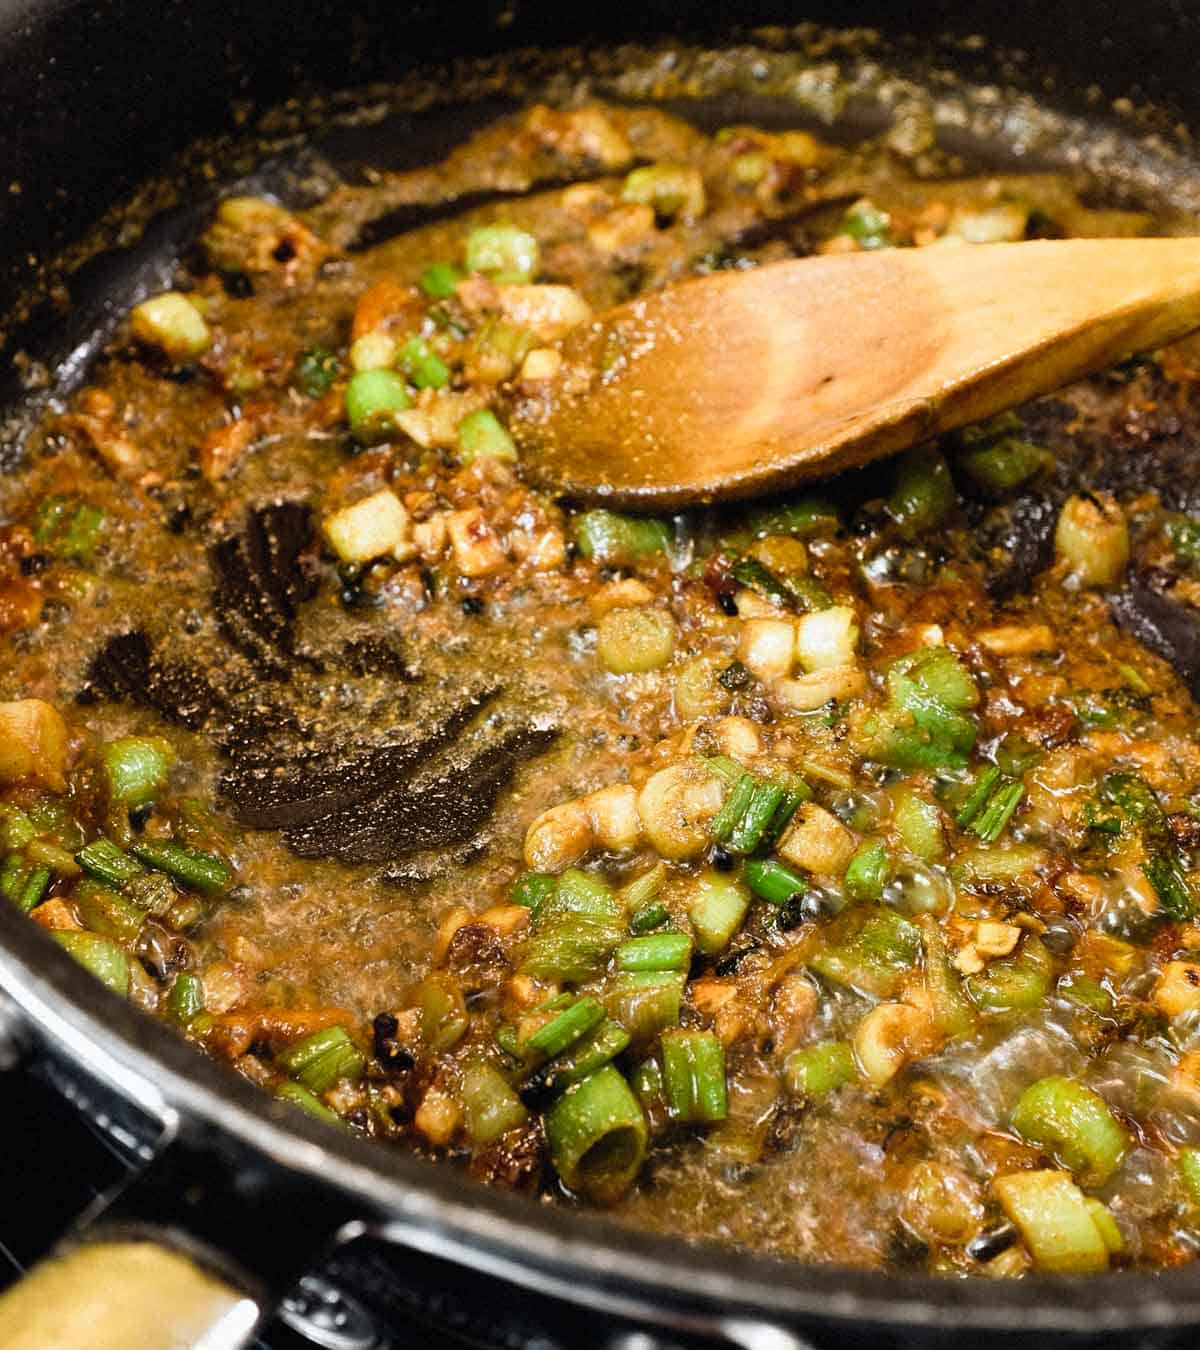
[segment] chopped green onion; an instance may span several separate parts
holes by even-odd
[[[843,879],[846,892],[852,899],[860,901],[879,900],[891,873],[891,860],[884,843],[866,841],[860,847],[848,865]]]
[[[718,755],[705,758],[703,762],[714,775],[720,778],[729,786],[735,786],[747,771],[739,763],[728,756]]]
[[[92,557],[105,525],[106,519],[104,512],[94,505],[74,497],[52,496],[41,502],[35,518],[34,539],[40,548],[60,558],[86,564]]]
[[[1005,1211],[1020,1231],[1039,1268],[1050,1273],[1083,1274],[1105,1270],[1109,1264],[1109,1251],[1086,1198],[1066,1173],[1057,1171],[1013,1173],[996,1178],[993,1185]]]
[[[956,824],[961,828],[968,828],[983,809],[1000,777],[1001,771],[997,765],[987,765],[980,772],[958,811],[955,818]]]
[[[744,920],[749,904],[749,896],[745,887],[733,876],[713,872],[697,877],[697,893],[689,908],[689,916],[695,931],[696,945],[703,954],[711,955],[724,949]]]
[[[145,869],[115,844],[102,836],[75,853],[75,859],[85,871],[99,881],[109,886],[120,888],[135,878],[145,874]]]
[[[189,1024],[205,1010],[204,990],[202,981],[197,975],[187,972],[179,972],[176,976],[168,996],[168,1009],[174,1020],[185,1026]]]
[[[339,1025],[317,1031],[295,1043],[279,1056],[279,1061],[296,1081],[318,1096],[326,1092],[339,1080],[345,1078],[358,1082],[365,1068],[365,1058],[354,1045],[345,1029]]]
[[[537,274],[540,262],[540,250],[536,237],[510,223],[479,227],[471,231],[466,241],[465,264],[468,271],[486,273],[499,283],[526,283]]]
[[[100,751],[101,764],[107,781],[111,801],[123,807],[138,807],[152,802],[166,784],[174,757],[171,745],[161,738],[125,737],[105,744]]]
[[[1130,664],[1122,662],[1117,662],[1116,667],[1135,694],[1148,695],[1152,693],[1152,687],[1138,670]]]
[[[662,1030],[679,1025],[682,995],[688,972],[680,971],[624,971],[612,980],[604,994],[609,1016],[623,1027],[638,1046],[648,1045]]]
[[[133,844],[132,851],[137,858],[148,866],[165,873],[187,886],[192,887],[207,895],[219,894],[230,884],[233,874],[225,862],[214,854],[188,848],[177,843],[144,841]]]
[[[0,872],[0,894],[7,900],[15,904],[19,902],[29,871],[21,855],[14,853],[6,857]]]
[[[925,913],[916,920],[921,933],[925,959],[924,964],[925,985],[929,1000],[931,1017],[936,1027],[948,1038],[968,1034],[976,1025],[976,1016],[962,985],[959,973],[952,963],[942,929],[935,915]]]
[[[686,970],[691,960],[692,939],[683,933],[659,933],[634,938],[621,944],[615,954],[618,969],[633,971]]]
[[[615,917],[620,915],[621,907],[609,886],[600,878],[576,868],[568,868],[557,880],[554,895],[544,903],[547,912],[583,914],[600,917]]]
[[[731,852],[744,855],[753,852],[760,844],[776,818],[776,814],[788,795],[784,787],[775,783],[756,783],[749,802],[725,842]]]
[[[1100,981],[1083,973],[1075,972],[1062,976],[1056,986],[1056,993],[1084,1008],[1103,1014],[1111,1012],[1113,1005],[1113,997]]]
[[[755,895],[773,905],[782,907],[794,898],[804,895],[808,889],[808,882],[802,875],[781,862],[773,860],[751,859],[744,864],[743,879]]]
[[[52,873],[50,867],[40,866],[31,869],[25,880],[16,903],[21,910],[27,913],[34,909],[44,898],[51,882]]]
[[[565,913],[555,915],[539,924],[529,943],[521,968],[522,972],[542,980],[570,983],[580,983],[600,973],[613,950],[624,935],[624,923],[619,919],[594,915]]]
[[[813,954],[807,963],[820,975],[838,984],[859,990],[878,999],[889,999],[916,964],[920,951],[920,931],[913,923],[887,906],[860,905],[852,907],[826,927],[824,936],[829,945]]]
[[[612,1061],[628,1047],[632,1039],[630,1033],[616,1020],[606,1017],[600,1024],[554,1059],[545,1069],[547,1087],[554,1091],[560,1091],[585,1078]]]
[[[36,829],[26,813],[14,806],[0,803],[0,853],[7,854],[24,848],[36,836]]]
[[[806,1098],[824,1095],[857,1080],[860,1076],[850,1043],[843,1041],[825,1041],[795,1050],[788,1057],[784,1065],[784,1081],[791,1095]]]
[[[557,883],[555,876],[546,873],[528,872],[517,879],[512,888],[510,895],[511,902],[529,908],[535,917],[545,902],[555,891]]]
[[[605,1013],[603,1005],[597,1000],[589,996],[580,998],[539,1028],[525,1040],[525,1045],[528,1049],[550,1057],[557,1055],[593,1029],[603,1020]]]
[[[337,357],[325,347],[314,346],[301,354],[297,359],[293,375],[293,383],[307,397],[317,399],[323,397],[333,385],[341,371],[341,364]]]
[[[1177,1165],[1180,1176],[1192,1204],[1200,1206],[1200,1148],[1185,1148],[1178,1154]]]
[[[454,295],[458,284],[464,277],[462,270],[450,262],[440,261],[429,265],[421,274],[418,280],[418,284],[425,294],[435,299],[447,299]]]
[[[1009,778],[1018,779],[1035,766],[1041,757],[1041,749],[1019,733],[1009,732],[1001,740],[995,751],[996,763]]]
[[[460,457],[465,464],[469,464],[480,458],[514,460],[518,458],[516,445],[508,432],[493,413],[487,409],[482,409],[468,415],[459,425],[457,435]]]
[[[629,1080],[630,1086],[636,1097],[645,1109],[665,1109],[662,1070],[656,1058],[649,1057],[637,1065],[630,1074]]]
[[[1047,451],[1027,441],[1011,436],[967,450],[958,457],[957,463],[962,466],[971,478],[993,496],[1000,496],[1010,492],[1053,464],[1053,456]]]
[[[286,1102],[298,1108],[314,1119],[333,1125],[342,1125],[341,1119],[310,1091],[297,1082],[286,1082],[276,1090],[275,1095],[279,1100]]]
[[[1079,1175],[1080,1184],[1089,1187],[1102,1187],[1115,1172],[1130,1147],[1130,1137],[1098,1094],[1075,1080],[1055,1075],[1037,1081],[1024,1091],[1012,1115],[1012,1126],[1022,1138],[1053,1153],[1060,1163]]]
[[[892,824],[905,851],[927,862],[940,861],[946,854],[946,845],[938,806],[918,794],[908,784],[900,784],[891,791],[893,806]]]
[[[840,233],[847,235],[859,242],[865,250],[874,250],[891,246],[892,242],[890,231],[891,219],[887,212],[876,207],[868,199],[863,199],[846,209]]]
[[[399,368],[418,389],[430,388],[437,389],[445,388],[450,383],[450,369],[423,338],[412,336],[399,351]]]
[[[180,896],[171,880],[165,874],[154,872],[145,872],[124,884],[121,893],[140,908],[158,918],[175,910],[175,921],[180,919],[179,907],[192,901],[193,897]],[[196,920],[203,916],[203,906],[197,908]]]
[[[463,1069],[460,1093],[466,1130],[472,1141],[480,1145],[488,1145],[510,1130],[523,1124],[528,1117],[528,1112],[508,1082],[493,1066],[482,1060],[472,1060]]]
[[[609,1064],[575,1084],[558,1099],[545,1114],[544,1125],[552,1164],[567,1186],[601,1204],[612,1203],[621,1197],[636,1177],[645,1155],[648,1131],[643,1110],[619,1071]]]
[[[771,848],[782,835],[800,805],[812,798],[812,792],[802,780],[795,779],[785,791],[769,823],[764,830],[759,845],[764,851]]]
[[[723,1120],[727,1113],[726,1080],[724,1047],[713,1032],[676,1030],[663,1033],[661,1041],[662,1067],[666,1104],[673,1120],[682,1123],[710,1123]]]
[[[659,902],[654,902],[635,912],[631,917],[629,925],[630,931],[636,935],[648,934],[666,922],[670,916],[670,912],[665,905]]]
[[[84,879],[75,886],[72,897],[85,924],[88,928],[126,944],[134,943],[146,920],[146,912],[123,895],[89,879]]]
[[[69,877],[77,875],[79,869],[71,853],[47,839],[38,838],[33,840],[26,846],[25,857],[30,864],[48,867],[52,872]]]
[[[554,893],[544,900],[538,911],[521,969],[523,973],[553,982],[580,983],[600,973],[612,952],[625,935],[625,920],[622,908],[609,887],[602,880],[571,867],[559,877]]]
[[[116,994],[127,997],[130,981],[129,961],[124,951],[112,941],[94,933],[80,931],[58,930],[49,934],[75,960]]]
[[[936,738],[928,732],[917,728],[904,726],[895,714],[881,713],[872,715],[864,721],[861,734],[861,752],[863,756],[894,768],[923,771],[966,768],[968,756],[959,749]]]
[[[970,829],[986,843],[992,843],[998,839],[1018,807],[1025,794],[1025,787],[1019,782],[1005,785],[994,792],[983,810],[972,823]]]
[[[1184,921],[1195,917],[1197,910],[1196,896],[1176,857],[1165,851],[1142,864],[1142,870],[1154,889],[1166,914],[1177,921]]]
[[[469,1026],[469,1018],[461,989],[451,981],[434,974],[424,979],[418,987],[417,998],[420,1011],[420,1027],[422,1041],[429,1050],[436,1054],[452,1049],[466,1033]]]
[[[757,785],[753,775],[743,772],[726,798],[720,810],[710,823],[710,834],[715,841],[722,842],[729,839],[753,799]]]
[[[747,521],[745,526],[757,537],[772,535],[787,535],[803,537],[816,533],[835,531],[840,523],[836,507],[826,499],[807,497],[754,510]]]
[[[755,558],[743,558],[735,564],[731,570],[732,578],[741,585],[762,595],[773,602],[787,608],[793,607],[794,599],[792,592],[786,583]]]
[[[888,510],[906,537],[913,538],[942,524],[955,505],[956,497],[953,483],[945,459],[935,450],[924,448],[908,452],[898,462],[895,484],[888,502]]]
[[[988,962],[984,971],[967,977],[967,988],[974,1001],[982,1008],[992,1010],[1032,1009],[1040,1005],[1049,991],[1053,974],[1053,965],[1049,952],[1033,934],[1027,934],[1013,955]]]
[[[630,566],[644,558],[669,551],[672,541],[672,531],[666,523],[649,517],[627,516],[603,509],[593,509],[574,516],[570,523],[572,537],[580,555],[585,559],[606,566]]]
[[[648,870],[623,886],[619,893],[622,904],[630,910],[640,910],[648,907],[658,894],[666,880],[668,875],[666,865],[660,861]]]
[[[935,701],[945,709],[961,713],[975,708],[981,700],[976,680],[950,649],[944,646],[929,646],[899,658],[888,669],[887,681],[890,697],[896,706],[909,708],[916,716],[923,703],[911,701],[913,688],[926,699]]]
[[[344,397],[346,414],[352,433],[358,441],[368,444],[386,440],[398,429],[394,414],[412,407],[412,402],[405,380],[396,372],[383,368],[357,371],[347,384]]]
[[[522,1049],[517,1028],[510,1023],[500,1023],[497,1027],[495,1034],[496,1044],[512,1059],[519,1062],[523,1060]]]

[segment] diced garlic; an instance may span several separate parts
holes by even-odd
[[[473,578],[489,575],[502,569],[508,561],[481,509],[470,508],[450,513],[447,517],[446,524],[457,570],[460,575]]]
[[[627,851],[637,846],[641,836],[641,823],[637,808],[637,791],[631,784],[614,784],[591,793],[582,799],[591,821],[597,845],[613,851]]]
[[[595,828],[590,811],[582,799],[575,799],[550,808],[538,816],[528,827],[524,843],[524,858],[529,868],[535,871],[558,873],[582,857],[592,848],[595,841]]]
[[[882,1087],[907,1063],[924,1052],[931,1039],[931,1025],[928,1017],[921,1009],[902,1003],[881,1003],[869,1012],[856,1027],[852,1042],[855,1056],[865,1077],[876,1087]]]
[[[1152,995],[1153,1002],[1166,1017],[1173,1019],[1200,1009],[1200,965],[1182,961],[1170,961],[1163,967]]]
[[[785,860],[816,874],[841,876],[857,849],[856,836],[828,811],[816,804],[810,802],[802,805],[777,847],[777,851]]]
[[[136,339],[162,351],[172,361],[192,360],[207,350],[211,342],[210,330],[201,312],[189,297],[179,292],[170,291],[149,298],[133,308],[130,314],[130,328]]]
[[[67,754],[67,730],[61,714],[50,704],[38,698],[0,703],[0,784],[8,784],[27,779],[59,793],[65,789],[64,773]]]
[[[789,710],[799,712],[815,711],[831,701],[843,701],[863,693],[867,684],[865,672],[857,666],[847,665],[822,669],[794,678],[777,679],[770,685],[772,696]]]
[[[742,624],[737,655],[742,664],[760,679],[769,680],[790,675],[795,657],[796,628],[792,621],[779,618],[753,618]]]
[[[327,517],[322,528],[333,549],[344,562],[361,563],[390,555],[402,561],[415,553],[408,514],[400,500],[388,489],[382,489],[372,495]]]
[[[800,665],[808,672],[853,664],[859,633],[859,627],[855,611],[847,606],[836,606],[802,616],[796,626],[796,652]]]

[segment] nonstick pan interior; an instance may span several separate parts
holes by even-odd
[[[154,202],[181,199],[161,211],[134,207],[124,227],[110,221],[101,233],[112,239],[125,227],[129,246],[100,250],[66,276],[66,293],[36,305],[8,331],[8,351],[22,351],[34,363],[31,395],[28,363],[15,367],[19,382],[6,387],[2,401],[18,409],[2,442],[7,457],[20,455],[20,430],[27,412],[47,397],[61,397],[79,382],[118,315],[137,297],[167,284],[214,199],[231,189],[273,194],[289,204],[306,204],[339,178],[354,182],[366,167],[399,168],[436,158],[465,134],[531,95],[542,81],[561,91],[593,64],[601,75],[596,92],[632,98],[640,95],[629,73],[641,59],[654,70],[659,55],[624,52],[618,61],[596,57],[533,58],[492,68],[476,66],[432,101],[429,83],[372,91],[361,105],[349,100],[299,105],[265,124],[265,132],[187,155],[181,177],[142,198]],[[1041,123],[1018,97],[1000,104],[956,86],[935,84],[936,97],[956,112],[939,131],[942,147],[973,166],[1061,167],[1064,163],[1101,170],[1099,188],[1120,202],[1172,200],[1183,205],[1193,188],[1193,167],[1156,120],[1116,114],[1105,99],[1088,112],[1076,107],[1065,121],[1055,113]],[[738,119],[813,128],[849,142],[887,126],[894,118],[897,96],[920,99],[920,85],[890,92],[869,82],[828,121],[831,108],[764,90],[770,80],[733,78],[733,63],[717,59],[710,68],[714,85],[733,84],[701,95],[672,91],[668,106],[709,126]],[[201,191],[195,164],[216,156],[223,171]],[[916,52],[902,46],[894,56],[896,67],[915,74],[922,61]],[[940,60],[977,68],[983,57],[949,47]],[[1104,176],[1104,165],[1130,165],[1120,177]],[[737,58],[741,70],[752,69],[756,58],[742,52]],[[847,59],[864,59],[854,41],[849,42]],[[880,51],[868,43],[870,64]],[[178,182],[192,185],[179,194]]]

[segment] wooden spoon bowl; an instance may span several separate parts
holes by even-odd
[[[633,508],[670,509],[761,494],[862,464],[1003,410],[1200,327],[1200,238],[1044,241],[982,246],[950,245],[802,259],[692,280],[616,308],[563,339],[563,368],[553,380],[522,390],[512,410],[511,426],[534,478],[573,498]]]

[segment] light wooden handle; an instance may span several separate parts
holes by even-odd
[[[248,1344],[260,1312],[253,1300],[182,1253],[146,1240],[114,1240],[83,1243],[65,1249],[44,1260],[0,1299],[0,1345],[7,1350],[169,1350],[235,1350]]]

